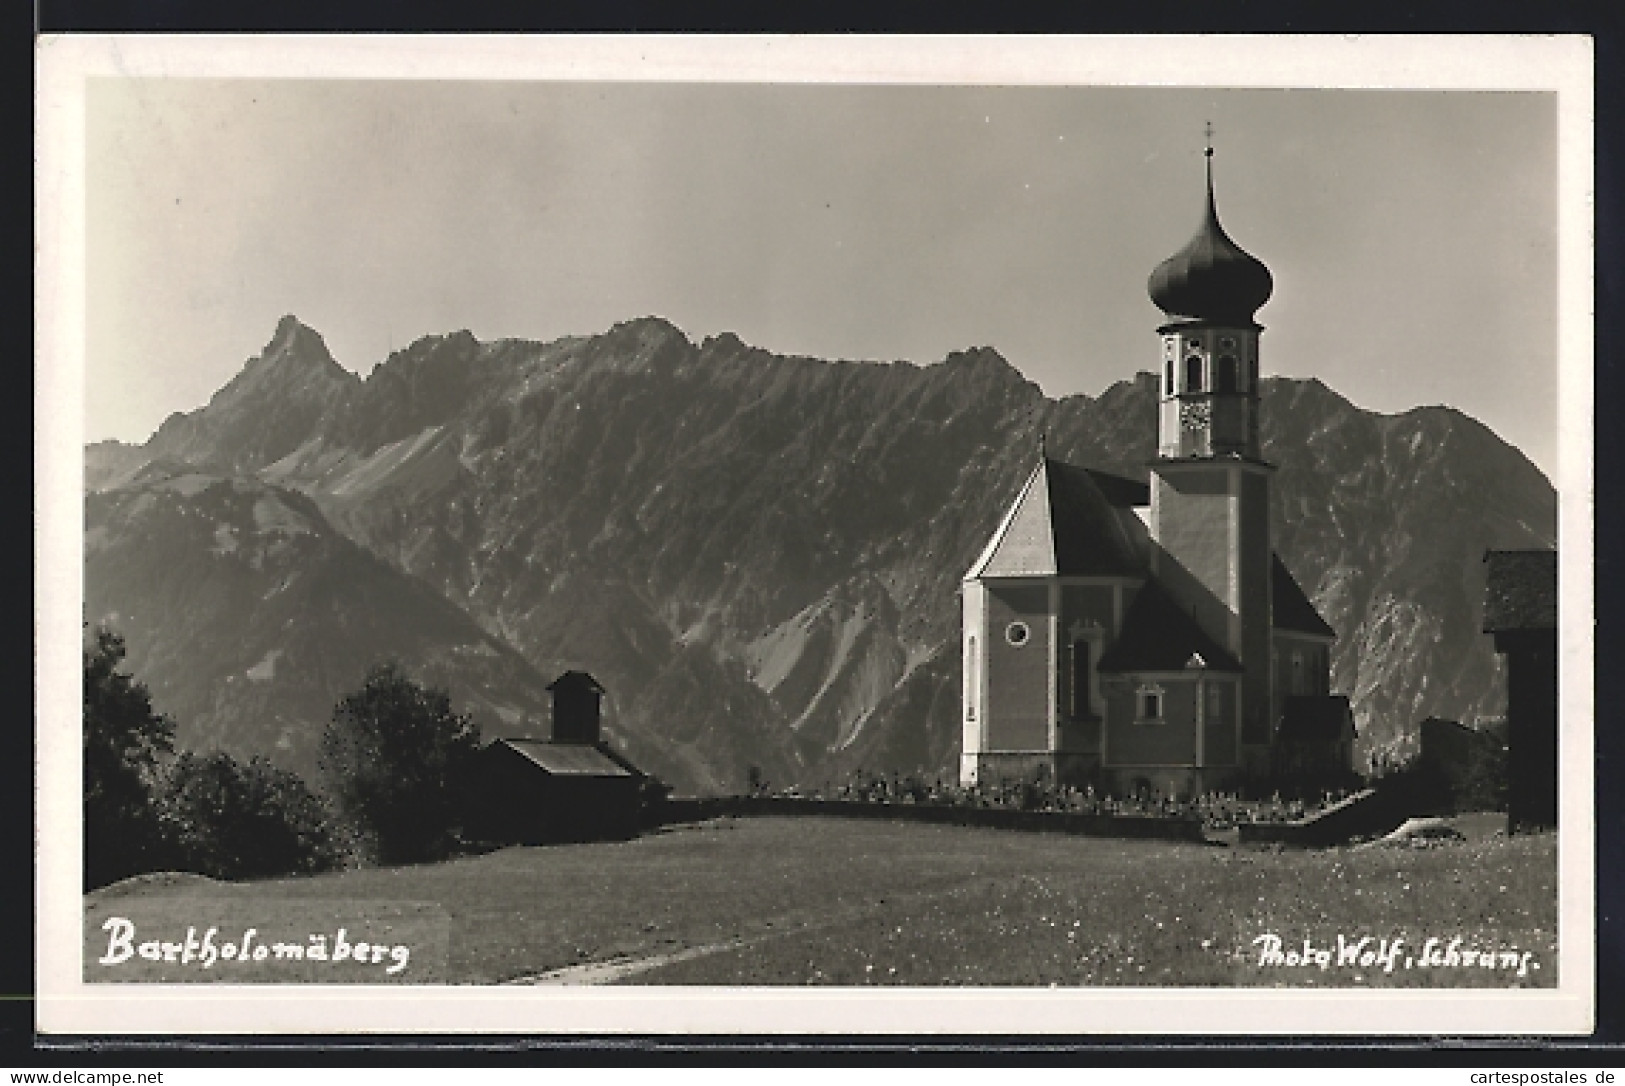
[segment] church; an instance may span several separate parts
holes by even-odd
[[[1211,146],[1207,149],[1204,221],[1186,246],[1155,269],[1148,282],[1151,299],[1162,312],[1156,452],[1146,483],[1051,459],[1044,452],[963,582],[962,785],[1035,777],[1118,794],[1192,795],[1301,774],[1346,774],[1352,767],[1354,728],[1347,698],[1330,695],[1330,651],[1336,636],[1273,550],[1271,528],[1272,465],[1260,453],[1259,326],[1254,315],[1274,290],[1271,272],[1226,235],[1215,210]]]

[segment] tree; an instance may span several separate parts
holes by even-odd
[[[325,805],[297,775],[280,769],[259,755],[243,763],[222,752],[203,756],[185,753],[170,768],[163,795],[162,811],[182,866],[216,878],[245,879],[320,872],[338,866],[341,856]]]
[[[155,801],[159,759],[173,750],[174,724],[169,718],[153,710],[147,688],[120,669],[126,654],[123,639],[106,626],[98,626],[83,650],[83,742],[84,876],[87,889],[164,866],[169,857]]]
[[[444,857],[450,850],[458,824],[460,802],[479,743],[478,729],[468,716],[453,712],[446,691],[418,686],[393,662],[373,667],[360,690],[341,699],[322,738],[320,764],[326,787],[359,839],[360,849],[382,864],[412,863]]]

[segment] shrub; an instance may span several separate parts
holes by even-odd
[[[341,699],[322,738],[320,764],[326,787],[368,858],[384,864],[412,863],[442,858],[450,853],[461,820],[460,801],[479,746],[479,730],[468,716],[453,712],[446,691],[415,684],[396,663],[374,666],[360,690]]]
[[[170,769],[163,795],[163,813],[181,866],[221,879],[243,879],[313,873],[337,867],[342,858],[327,808],[297,775],[279,769],[258,755],[243,763],[223,753],[200,756],[188,753],[181,755]]]

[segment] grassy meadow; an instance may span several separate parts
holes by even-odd
[[[86,981],[705,984],[709,985],[1338,986],[1550,987],[1556,984],[1556,836],[1499,837],[1484,816],[1462,825],[1469,839],[1426,848],[1375,847],[1298,851],[1091,838],[870,820],[747,817],[673,826],[627,842],[507,849],[437,864],[235,884],[182,875],[143,877],[86,895],[84,956]],[[131,954],[117,964],[100,965],[114,930],[130,931],[130,950],[149,940],[180,941],[189,927],[238,943],[251,926],[258,944],[310,944],[318,933],[330,954],[341,925],[351,952],[344,961],[218,961],[212,969]],[[1260,964],[1259,937],[1279,934],[1283,951],[1337,947],[1337,939],[1403,940],[1388,972],[1380,959],[1318,965]],[[1429,937],[1462,949],[1529,952],[1522,971],[1421,959]],[[356,962],[355,942],[368,941],[371,956]],[[408,962],[390,952],[410,947]]]

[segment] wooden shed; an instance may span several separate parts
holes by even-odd
[[[1505,658],[1507,671],[1508,831],[1513,832],[1556,827],[1558,810],[1558,562],[1555,550],[1494,551],[1485,552],[1486,590],[1483,631],[1493,636],[1495,650]]]
[[[469,833],[478,839],[507,844],[528,844],[630,838],[638,833],[641,773],[593,745],[551,743],[527,739],[498,739],[481,751],[476,793],[471,800]]]

